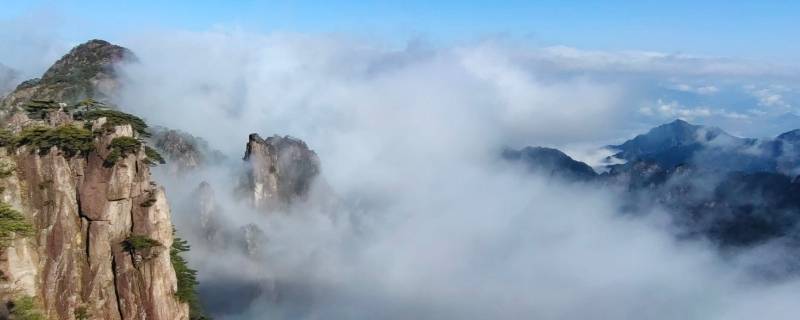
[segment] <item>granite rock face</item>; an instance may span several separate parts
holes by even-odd
[[[284,209],[294,202],[306,199],[310,192],[312,185],[320,172],[320,166],[318,157],[303,141],[287,136],[281,137],[276,135],[263,140],[258,134],[250,134],[244,157],[246,164],[245,173],[241,180],[237,192],[240,196],[245,198],[253,207],[265,212],[270,212]]]
[[[94,132],[91,151],[73,156],[58,145],[42,150],[33,150],[31,146],[5,147],[0,149],[1,160],[13,164],[15,170],[0,180],[2,201],[9,204],[24,215],[32,223],[35,234],[31,237],[15,239],[11,245],[0,253],[0,269],[4,277],[0,280],[0,298],[5,302],[24,296],[34,297],[47,319],[74,319],[79,310],[94,319],[189,319],[189,306],[176,298],[177,280],[171,261],[170,250],[173,240],[170,212],[163,189],[152,180],[143,145],[110,164],[106,160],[111,152],[109,146],[116,137],[138,138],[138,133],[129,125],[107,126],[105,117],[90,122],[65,120],[71,118],[61,110],[56,110],[44,121],[29,121],[29,125],[47,126],[51,119],[58,117],[60,126],[103,128]],[[149,238],[159,244],[145,250],[133,250],[124,244],[133,235]]]
[[[160,153],[166,157],[168,170],[171,174],[178,175],[185,174],[207,166],[221,163],[226,157],[220,152],[211,148],[205,140],[182,131],[160,127],[155,127],[150,131],[152,135],[150,139],[153,145]]]

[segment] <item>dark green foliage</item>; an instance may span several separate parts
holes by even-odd
[[[154,247],[163,245],[159,241],[155,240],[143,235],[131,235],[122,242],[124,248],[129,251],[140,251],[148,249]]]
[[[34,233],[33,227],[20,212],[12,208],[9,204],[0,201],[0,250],[5,249],[16,236],[25,237],[32,236]]]
[[[173,244],[170,253],[171,260],[177,279],[177,290],[175,294],[177,299],[182,302],[188,303],[190,307],[190,319],[196,320],[209,319],[209,317],[205,316],[197,296],[197,287],[199,283],[197,280],[197,271],[189,267],[187,262],[181,254],[190,250],[190,246],[187,241],[174,235]]]
[[[39,126],[29,127],[24,129],[14,140],[14,147],[31,146],[34,151],[38,151],[41,154],[46,154],[54,146],[58,147],[67,157],[70,157],[81,154],[85,155],[94,149],[93,136],[91,131],[70,125],[65,125],[54,128]]]
[[[74,315],[76,320],[88,320],[91,316],[86,306],[78,306],[74,311]]]
[[[34,119],[42,119],[46,118],[47,114],[52,111],[60,109],[57,103],[51,100],[33,100],[27,104],[23,108],[27,113],[29,118]]]
[[[87,98],[75,104],[74,107],[98,108],[105,107],[105,104],[91,98]]]
[[[14,172],[16,168],[16,166],[14,162],[6,159],[0,159],[0,179],[6,178],[9,177],[14,174]],[[0,192],[2,191],[1,189]]]
[[[129,124],[141,137],[149,137],[149,133],[147,131],[148,126],[142,119],[133,115],[114,110],[106,109],[100,109],[98,110],[91,110],[82,115],[82,118],[86,120],[94,120],[103,117],[107,118],[106,129],[108,130],[116,126]]]
[[[140,150],[142,143],[138,140],[134,138],[128,137],[117,137],[112,140],[108,147],[111,151],[104,161],[104,164],[109,167],[114,165],[118,160],[125,157],[130,154],[135,154]]]
[[[12,146],[14,141],[14,135],[10,130],[4,129],[0,129],[0,147],[3,147]]]
[[[91,98],[87,98],[80,101],[74,104],[64,107],[63,110],[73,116],[74,119],[79,120],[84,120],[86,111],[95,110],[106,109],[110,108],[104,103],[98,101]]]
[[[165,164],[166,162],[164,158],[153,148],[149,146],[145,146],[145,153],[147,157],[145,161],[148,165]]]
[[[41,311],[39,309],[38,305],[33,297],[28,296],[24,296],[15,300],[10,304],[11,306],[10,311],[11,319],[20,320],[44,320],[45,318]]]

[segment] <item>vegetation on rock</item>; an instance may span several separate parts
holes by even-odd
[[[1,159],[0,160],[0,179],[6,178],[9,177],[14,174],[16,167],[15,163],[13,161],[3,158]]]
[[[13,208],[7,203],[0,201],[0,250],[4,249],[10,245],[11,241],[18,237],[25,237],[32,236],[34,233],[33,227],[21,213]]]
[[[140,149],[142,144],[141,141],[131,137],[117,137],[112,140],[108,147],[111,151],[110,152],[104,161],[104,164],[109,167],[114,165],[118,160],[125,157],[130,154],[136,154]]]
[[[91,315],[88,310],[89,309],[85,306],[78,306],[74,311],[74,315],[76,320],[86,320],[90,319]]]
[[[145,146],[145,153],[147,157],[144,161],[149,165],[165,164],[166,162],[164,158],[153,148],[149,146]]]
[[[14,134],[10,130],[4,129],[0,129],[0,147],[3,147],[12,146],[14,141]]]
[[[33,100],[27,104],[23,108],[27,113],[29,118],[34,119],[42,119],[46,118],[47,114],[52,111],[60,109],[59,104],[52,100]]]
[[[24,296],[13,301],[10,305],[10,311],[11,319],[20,320],[44,320],[45,318],[39,309],[38,305],[34,298],[29,296]]]
[[[65,125],[54,128],[41,126],[36,126],[25,128],[14,140],[14,147],[29,146],[42,155],[46,154],[54,146],[59,148],[68,157],[75,156],[81,154],[85,155],[94,149],[93,136],[91,131],[71,125]]]
[[[197,271],[189,267],[187,262],[181,254],[190,250],[190,246],[187,241],[175,235],[173,229],[173,244],[170,252],[171,262],[177,278],[177,290],[175,295],[178,300],[189,304],[190,310],[190,319],[196,320],[209,319],[202,310],[197,294],[197,287],[199,283],[197,279]]]
[[[133,115],[114,110],[106,109],[97,109],[95,110],[90,110],[84,113],[81,117],[86,120],[94,120],[105,117],[107,121],[105,125],[105,130],[111,130],[114,126],[125,125],[130,125],[141,137],[149,137],[150,135],[147,130],[148,126],[142,119]]]
[[[154,247],[163,245],[158,241],[143,235],[130,235],[122,243],[124,248],[129,251],[140,251],[148,249]]]

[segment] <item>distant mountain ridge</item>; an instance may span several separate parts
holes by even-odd
[[[575,160],[559,150],[551,148],[539,147],[526,147],[520,150],[506,149],[502,152],[503,158],[513,161],[520,161],[524,163],[529,170],[548,176],[555,176],[569,180],[576,181],[586,181],[594,178],[598,175],[591,167],[585,163]]]
[[[694,125],[682,120],[676,120],[670,123],[659,126],[619,145],[607,146],[619,152],[610,157],[627,161],[652,161],[664,167],[669,168],[684,164],[689,164],[704,169],[723,171],[763,172],[777,172],[793,175],[799,165],[797,151],[800,151],[800,142],[798,130],[788,132],[780,135],[774,139],[765,139],[743,138],[734,136],[717,127]]]
[[[609,160],[624,160],[623,164],[607,165],[603,174],[596,174],[587,164],[573,159],[557,149],[536,147],[502,151],[502,159],[521,164],[535,174],[557,177],[567,181],[580,181],[623,190],[624,195],[622,211],[641,212],[640,208],[656,205],[668,208],[674,221],[684,236],[708,238],[723,247],[746,247],[786,237],[800,239],[800,177],[798,171],[800,152],[800,130],[787,131],[773,139],[757,139],[736,137],[719,128],[694,125],[682,120],[677,120],[652,129],[618,145],[606,146],[617,151]]]

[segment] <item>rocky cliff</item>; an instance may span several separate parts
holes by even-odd
[[[246,173],[242,178],[238,189],[241,196],[245,197],[254,207],[266,211],[282,210],[295,201],[305,199],[308,195],[311,187],[320,170],[319,160],[317,156],[303,141],[288,136],[282,137],[276,135],[265,139],[261,138],[258,134],[250,134],[244,157],[246,164]]]
[[[179,175],[191,172],[193,170],[221,163],[225,158],[223,154],[219,151],[212,149],[204,139],[200,138],[178,130],[170,129],[163,127],[155,127],[150,130],[151,134],[150,140],[155,148],[166,157],[167,163],[167,171],[174,175]]]
[[[175,238],[170,211],[163,188],[151,180],[150,167],[158,163],[161,157],[143,142],[148,126],[138,117],[107,108],[93,100],[76,104],[72,100],[101,97],[98,91],[114,85],[113,64],[129,56],[129,50],[98,40],[93,40],[77,47],[51,67],[41,79],[25,82],[3,100],[7,117],[0,132],[0,239],[0,268],[0,318],[31,315],[46,319],[179,319],[199,318],[190,314],[190,304],[196,303],[192,294],[195,284],[194,271],[187,268],[180,253],[188,249],[186,243]]]
[[[173,243],[173,229],[164,190],[150,179],[149,160],[134,124],[121,121],[117,112],[91,120],[77,120],[60,109],[50,112],[46,121],[27,120],[25,113],[15,117],[22,129],[14,134],[13,142],[2,149],[2,160],[16,168],[3,179],[2,200],[23,214],[31,223],[35,231],[32,237],[15,239],[2,253],[0,264],[4,277],[0,283],[2,298],[12,302],[22,296],[36,297],[44,315],[53,319],[74,319],[79,312],[97,319],[188,319],[188,305],[175,297],[178,283],[170,258],[170,249]],[[46,124],[60,118],[57,125]]]

